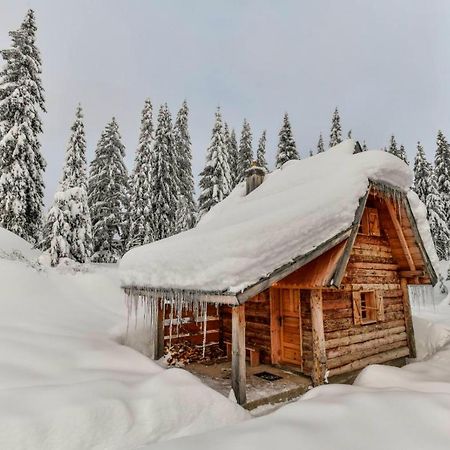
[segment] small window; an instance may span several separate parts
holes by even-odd
[[[384,307],[381,292],[377,291],[355,291],[353,294],[353,300],[354,320],[355,324],[369,324],[384,320]]]
[[[362,234],[372,236],[381,236],[380,229],[379,218],[378,214],[378,210],[375,208],[366,207],[363,213],[360,224],[359,229],[359,233]]]

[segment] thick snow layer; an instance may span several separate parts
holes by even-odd
[[[246,419],[248,415],[244,410],[204,385],[192,375],[180,369],[165,369],[130,348],[120,345],[115,341],[126,326],[126,310],[119,286],[118,271],[114,266],[92,266],[79,273],[34,267],[38,252],[33,251],[27,243],[11,233],[0,229],[0,449],[66,450],[73,449],[133,449],[142,444],[200,432]],[[27,256],[27,261],[8,257],[16,252]]]
[[[416,329],[417,342],[432,342],[437,353],[423,361],[413,363],[401,368],[379,365],[372,365],[363,370],[353,385],[326,385],[311,390],[298,401],[287,405],[271,414],[231,427],[227,427],[214,432],[167,442],[150,448],[173,450],[196,450],[205,448],[243,450],[249,449],[272,450],[281,446],[306,450],[329,449],[338,450],[361,449],[369,450],[394,449],[422,450],[426,449],[441,450],[450,448],[450,308],[448,297],[433,317],[429,315],[420,319],[430,322],[428,326]],[[435,321],[439,322],[440,333],[429,335]]]
[[[245,182],[238,185],[227,199],[217,205],[204,217],[196,228],[164,240],[133,249],[124,256],[120,264],[122,285],[195,290],[239,292],[294,258],[304,254],[351,226],[360,197],[366,192],[369,180],[389,183],[407,192],[412,182],[412,174],[408,166],[395,156],[381,151],[369,151],[353,155],[355,141],[348,140],[328,151],[300,161],[289,161],[280,169],[268,175],[262,185],[245,197]]]

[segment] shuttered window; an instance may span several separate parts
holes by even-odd
[[[380,291],[353,291],[353,306],[354,320],[355,324],[362,325],[373,323],[384,320],[384,308],[382,295]]]

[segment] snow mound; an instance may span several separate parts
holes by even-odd
[[[82,272],[54,269],[37,270],[19,261],[0,258],[0,448],[9,450],[22,449],[68,450],[93,448],[113,450],[131,449],[143,444],[201,432],[248,418],[248,413],[222,396],[201,383],[198,379],[182,369],[164,369],[137,352],[116,342],[127,326],[126,310],[119,284],[117,267],[110,265],[92,265]],[[28,257],[34,254],[29,245],[5,230],[0,230],[1,251],[8,253],[19,251]]]
[[[15,234],[1,227],[0,228],[0,259],[19,260],[24,260],[30,262],[35,262],[38,258],[40,254],[39,250],[34,249],[32,245]]]
[[[269,174],[260,187],[245,197],[245,182],[238,185],[229,196],[204,216],[196,228],[161,241],[132,249],[122,259],[120,264],[122,284],[126,286],[147,286],[157,288],[175,288],[189,290],[222,291],[239,292],[293,259],[308,252],[351,226],[360,197],[366,192],[370,180],[388,183],[406,192],[412,183],[412,173],[408,166],[397,157],[382,151],[371,151],[354,154],[355,141],[347,140],[328,151],[300,161],[289,161],[280,169]]]

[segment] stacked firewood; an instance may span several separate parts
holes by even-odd
[[[187,341],[181,343],[177,343],[170,346],[166,346],[165,351],[167,364],[173,366],[182,366],[196,362],[208,363],[224,357],[224,353],[217,344],[204,346],[206,347],[204,349],[202,345],[194,346]]]

